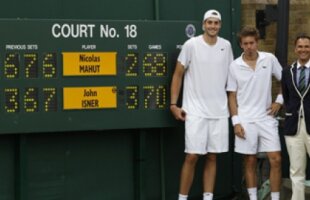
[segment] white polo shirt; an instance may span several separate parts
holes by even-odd
[[[259,56],[257,61],[255,71],[251,68],[244,62],[242,58],[243,54],[238,58],[232,62],[229,68],[229,73],[227,87],[227,91],[232,91],[237,93],[238,115],[241,120],[245,122],[251,122],[263,120],[268,114],[268,108],[270,108],[272,101],[272,75],[274,75],[277,80],[281,80],[281,76],[282,68],[276,57],[273,54],[265,52],[258,52]]]
[[[216,44],[210,45],[205,42],[201,34],[186,41],[181,50],[178,60],[185,68],[183,92],[183,102],[182,108],[189,114],[206,118],[228,118],[228,112],[226,86],[228,74],[228,69],[230,64],[233,60],[233,56],[230,42],[220,37],[217,38]]]

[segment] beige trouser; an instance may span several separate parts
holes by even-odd
[[[310,137],[307,133],[304,118],[300,120],[300,125],[299,132],[294,136],[285,136],[285,139],[288,152],[290,161],[290,177],[292,181],[292,200],[305,200],[305,184],[304,186],[306,176],[307,154],[310,155]]]

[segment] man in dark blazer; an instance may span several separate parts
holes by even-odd
[[[282,84],[283,96],[286,110],[285,115],[284,131],[285,139],[290,161],[290,177],[292,181],[292,192],[293,190],[292,200],[305,200],[305,184],[307,157],[307,153],[310,157],[310,86],[309,82],[310,70],[310,35],[302,34],[295,39],[295,52],[298,58],[293,64],[282,71]]]

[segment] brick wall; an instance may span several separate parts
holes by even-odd
[[[294,46],[293,42],[297,34],[301,32],[307,32],[310,36],[310,0],[290,0],[289,30],[288,53],[288,63],[292,62],[296,59],[294,52]],[[241,0],[241,26],[249,25],[254,26],[256,25],[256,10],[264,10],[266,5],[276,5],[279,0]],[[274,53],[275,51],[275,47],[277,26],[276,22],[271,22],[270,25],[266,26],[266,35],[265,39],[261,39],[259,46],[260,50],[266,51]]]
[[[304,32],[310,35],[310,0],[290,0],[289,28],[288,41],[288,64],[291,64],[296,58],[294,51],[294,40],[297,34],[301,32]],[[247,25],[256,27],[256,10],[264,10],[267,5],[277,5],[278,0],[241,0],[241,27]],[[276,22],[271,22],[266,28],[266,32],[265,39],[261,39],[259,42],[259,50],[264,51],[275,53],[276,37],[277,26]],[[273,84],[273,94],[274,98],[277,93],[278,89],[277,84]]]

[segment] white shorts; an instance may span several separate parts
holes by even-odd
[[[272,117],[268,117],[266,120],[255,122],[247,122],[245,123],[241,122],[245,132],[245,139],[242,139],[236,136],[235,137],[235,152],[246,154],[255,154],[258,152],[270,152],[281,151],[281,147],[280,140],[278,132],[278,121]]]
[[[209,119],[191,115],[187,114],[185,122],[185,152],[193,154],[201,154],[203,155],[209,153],[207,152],[214,153],[228,152],[229,135],[228,124],[228,118],[218,119]]]

